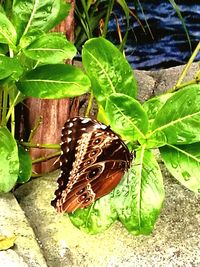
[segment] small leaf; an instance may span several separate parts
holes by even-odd
[[[74,67],[74,66],[62,64],[53,64],[41,66],[33,70],[26,73],[25,75],[17,84],[18,89],[25,95],[35,97],[49,99],[57,99],[67,97],[73,97],[81,95],[89,91],[90,87],[90,81],[88,77],[79,69]]]
[[[140,137],[144,137],[144,133],[146,133],[148,128],[148,121],[147,116],[143,108],[139,102],[131,97],[127,96],[123,94],[116,93],[112,94],[108,97],[105,110],[110,124],[112,129],[120,135],[124,139],[130,141],[136,141]]]
[[[13,79],[17,79],[23,72],[23,70],[18,60],[14,58],[12,58],[2,55],[0,55],[0,80],[1,80],[10,76],[12,76]]]
[[[10,248],[14,246],[14,243],[16,239],[16,236],[12,235],[14,236],[8,236],[10,237],[0,235],[0,251],[9,249]]]
[[[117,220],[117,214],[115,210],[113,209],[112,196],[112,191],[110,194],[103,197],[99,199],[91,206],[87,208],[83,209],[79,209],[73,213],[69,215],[70,219],[75,226],[87,233],[94,234],[96,234],[104,231],[109,228],[109,227],[113,222]]]
[[[7,128],[3,127],[0,127],[0,179],[0,192],[8,192],[12,189],[15,184],[16,183],[19,171],[19,165],[18,150],[17,145],[15,140]]]
[[[158,112],[154,121],[152,125],[152,133],[149,134],[148,138],[151,143],[152,139],[157,141],[159,136],[163,138],[164,135],[166,143],[161,144],[188,144],[198,142],[200,141],[199,128],[200,130],[200,85],[191,85],[173,94],[166,102]]]
[[[110,42],[105,39],[100,37],[91,39],[85,43],[82,53],[83,64],[90,79],[92,84],[92,89],[97,100],[99,104],[101,104],[105,109],[106,99],[113,93],[122,93],[132,97],[136,97],[137,91],[136,81],[133,75],[133,72],[131,67],[120,51]]]
[[[74,45],[67,40],[65,36],[61,34],[49,33],[41,36],[32,43],[25,49],[23,51],[26,56],[34,60],[38,61],[42,63],[56,64],[61,62],[65,60],[66,59],[71,59],[75,56],[76,52],[76,49]]]
[[[4,13],[0,12],[0,43],[8,44],[12,49],[15,49],[16,39],[17,41],[17,35],[14,27],[10,21],[6,16]]]
[[[32,173],[32,162],[30,156],[30,155],[23,147],[19,145],[18,147],[19,163],[19,173],[17,182],[19,183],[23,183],[27,182],[30,178]]]
[[[151,151],[145,150],[142,148],[141,150],[136,152],[136,157],[129,172],[125,174],[124,178],[115,190],[114,197],[115,208],[116,208],[119,218],[119,219],[129,232],[135,235],[142,234],[150,234],[152,231],[156,220],[160,212],[164,198],[164,191],[163,180],[161,172],[158,164]]]
[[[196,193],[200,193],[200,143],[194,143],[194,144],[174,146],[172,145],[168,145],[161,148],[160,149],[161,155],[163,159],[166,166],[172,175],[182,184],[189,189],[195,192]]]

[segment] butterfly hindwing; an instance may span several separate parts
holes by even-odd
[[[94,120],[87,118],[76,117],[67,121],[63,127],[61,139],[61,146],[62,154],[60,159],[61,165],[61,173],[58,182],[59,188],[55,191],[56,198],[52,201],[52,205],[60,212],[65,211],[69,213],[74,211],[78,208],[84,208],[92,204],[97,199],[111,192],[121,180],[125,171],[129,168],[132,157],[123,141],[108,127]]]

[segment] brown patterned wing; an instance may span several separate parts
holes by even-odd
[[[58,180],[59,188],[55,191],[56,198],[51,202],[58,212],[66,211],[67,213],[73,212],[78,208],[84,208],[89,206],[97,199],[111,192],[120,181],[123,176],[125,171],[130,167],[132,157],[123,141],[108,127],[94,120],[87,118],[76,117],[67,121],[62,131],[61,144],[62,154],[60,159],[61,165],[61,173]]]

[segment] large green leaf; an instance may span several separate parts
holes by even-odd
[[[32,163],[29,152],[25,150],[22,146],[18,146],[18,150],[19,162],[19,173],[17,182],[19,183],[23,183],[27,182],[30,178],[32,173]]]
[[[75,56],[76,52],[76,49],[74,45],[67,40],[65,36],[61,34],[49,33],[41,36],[32,43],[25,49],[23,51],[26,56],[32,59],[43,63],[56,64],[61,62],[65,60],[66,59],[71,59]]]
[[[132,68],[124,57],[122,53],[110,42],[105,39],[100,37],[91,39],[85,43],[82,53],[83,64],[86,71],[91,80],[92,86],[92,90],[94,91],[94,95],[99,103],[105,108],[106,100],[110,94],[115,93],[122,93],[128,95],[132,97],[136,97],[137,90],[136,86],[136,82],[134,78]]]
[[[113,197],[112,199],[113,192],[110,193],[110,194],[103,197],[98,200],[91,206],[85,209],[79,209],[73,213],[69,215],[71,220],[74,225],[85,232],[92,234],[94,234],[102,232],[106,230],[117,218],[117,214],[113,207]]]
[[[7,128],[3,127],[0,127],[0,192],[8,192],[12,189],[15,184],[16,183],[19,171],[19,165],[18,150],[17,145],[15,140]]]
[[[152,132],[146,137],[150,140],[147,140],[149,146],[155,145],[160,141],[160,146],[167,144],[188,144],[198,142],[200,141],[200,136],[199,132],[200,126],[200,84],[189,86],[173,94],[166,102],[158,112],[154,121],[152,125]]]
[[[67,97],[73,97],[78,96],[85,93],[89,91],[90,87],[90,81],[88,77],[79,69],[74,67],[74,66],[62,64],[53,64],[41,66],[33,70],[26,73],[25,75],[17,84],[18,89],[25,95],[35,97],[49,99],[56,99]]]
[[[0,80],[1,80],[10,76],[12,76],[13,79],[17,79],[23,72],[23,70],[18,60],[14,58],[12,58],[2,55],[0,55]]]
[[[149,119],[150,120],[154,120],[156,116],[156,115],[160,109],[165,103],[173,94],[171,93],[166,93],[168,94],[163,94],[159,96],[154,97],[148,100],[143,103],[143,107],[146,112]]]
[[[7,44],[13,49],[15,48],[16,40],[17,40],[17,36],[16,31],[13,25],[10,21],[6,16],[4,13],[0,12],[0,43],[3,43]]]
[[[13,21],[18,33],[18,38],[21,38],[20,45],[22,48],[27,46],[33,41],[35,37],[39,35],[43,32],[47,32],[48,31],[55,26],[55,24],[59,22],[66,17],[69,11],[69,4],[65,3],[67,1],[61,0],[28,0],[14,0],[12,9],[13,17]]]
[[[118,187],[115,190],[114,199],[115,207],[118,213],[119,219],[129,232],[135,235],[142,234],[149,234],[153,229],[156,220],[160,212],[164,198],[164,191],[163,180],[161,172],[158,164],[151,151],[145,150],[142,148],[141,150],[136,152],[136,158],[133,162],[130,170],[125,176]]]
[[[172,145],[168,145],[161,148],[160,149],[161,155],[163,159],[166,166],[172,175],[181,183],[186,187],[195,192],[196,193],[200,193],[200,143],[194,143],[194,144],[174,146]]]
[[[148,121],[146,113],[141,105],[138,101],[131,97],[123,94],[118,93],[114,93],[109,96],[107,100],[105,110],[110,124],[112,129],[120,135],[123,139],[131,141],[136,141],[140,137],[144,137],[144,135],[147,131],[148,127]]]

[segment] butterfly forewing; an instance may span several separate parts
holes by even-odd
[[[94,120],[87,118],[76,117],[67,121],[63,127],[61,139],[61,146],[62,154],[60,158],[61,168],[61,172],[57,182],[59,186],[55,193],[56,197],[52,202],[52,204],[57,210],[59,212],[65,211],[69,213],[74,211],[78,208],[84,208],[89,206],[97,199],[111,192],[120,181],[124,173],[130,166],[132,155],[122,140],[108,127]]]

